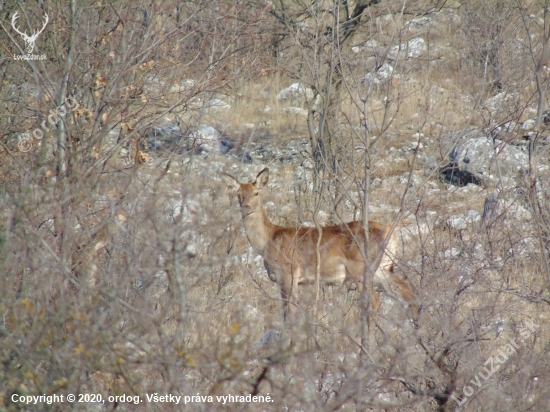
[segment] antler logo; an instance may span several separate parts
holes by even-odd
[[[21,35],[26,44],[25,52],[30,55],[33,51],[37,37],[41,34],[44,29],[49,21],[48,15],[45,13],[45,21],[43,26],[40,30],[36,31],[30,36],[26,34],[26,31],[22,32],[17,28],[15,24],[18,17],[18,12],[16,12],[12,18],[11,24],[15,31]]]

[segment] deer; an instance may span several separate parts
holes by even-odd
[[[45,14],[45,20],[44,24],[40,30],[34,31],[31,36],[27,35],[26,32],[22,32],[16,27],[15,23],[19,16],[17,11],[15,12],[12,18],[11,24],[14,29],[17,33],[21,35],[26,44],[26,50],[25,50],[27,54],[32,54],[35,44],[37,38],[42,32],[45,28],[48,22],[49,22],[49,18],[47,14]]]
[[[363,256],[365,237],[362,220],[319,228],[309,227],[277,226],[270,221],[263,207],[261,193],[268,183],[269,177],[269,168],[263,168],[252,183],[241,183],[230,174],[222,173],[221,177],[231,192],[236,192],[238,199],[244,227],[249,242],[255,252],[262,256],[269,279],[278,284],[282,300],[283,318],[285,322],[297,303],[298,285],[311,284],[317,281],[329,285],[339,285],[347,281],[353,281],[361,291],[366,261],[374,272],[374,285],[393,296],[392,289],[396,290],[408,306],[416,327],[420,311],[418,300],[418,293],[406,276],[399,276],[394,273],[393,262],[398,245],[395,233],[388,236],[391,228],[374,221],[368,221],[368,250],[366,260]],[[372,288],[368,291],[374,312],[378,312],[381,304],[377,288]],[[321,257],[319,266],[317,256]],[[320,233],[322,238],[318,243]]]

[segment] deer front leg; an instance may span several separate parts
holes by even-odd
[[[291,272],[290,276],[286,275],[281,279],[281,295],[283,303],[283,309],[284,319],[286,323],[291,322],[291,323],[296,321],[296,314],[298,311],[298,288],[300,277],[300,273],[299,269]]]
[[[284,284],[280,284],[280,292],[281,296],[282,306],[283,321],[286,323],[287,320],[289,315],[289,301],[291,293],[290,294],[290,289],[286,287],[285,286]]]

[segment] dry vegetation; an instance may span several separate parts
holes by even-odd
[[[550,212],[547,132],[541,123],[527,139],[519,125],[546,109],[550,4],[542,0],[316,1],[95,1],[7,2],[0,3],[0,410],[165,410],[328,411],[332,410],[467,411],[544,411],[550,403]],[[238,206],[218,177],[223,170],[246,182],[268,165],[271,178],[264,201],[270,220],[281,225],[331,223],[367,217],[387,224],[408,220],[397,232],[402,242],[394,266],[418,288],[423,309],[418,329],[407,317],[405,305],[385,294],[372,341],[365,339],[362,299],[354,284],[322,288],[317,300],[314,286],[303,290],[300,321],[283,326],[278,286],[268,279],[261,259],[252,252],[242,228]],[[514,184],[452,186],[440,179],[438,169],[448,163],[454,133],[473,127],[487,131],[507,129],[502,141],[531,150],[532,167],[525,163]],[[241,163],[235,153],[221,154],[216,147],[197,153],[197,129],[211,123],[238,141],[237,153],[249,153],[253,163]],[[34,53],[47,55],[47,60],[14,60],[13,55],[24,54],[24,42],[10,25],[14,11],[19,11],[19,28],[32,32],[48,13],[49,23],[37,39]],[[156,151],[145,142],[150,127],[177,123],[184,137],[173,152]],[[12,396],[100,394],[105,403],[12,403]],[[147,401],[154,394],[211,397],[183,405]],[[272,402],[222,404],[215,396],[269,395]],[[296,81],[309,89],[293,101],[283,101],[275,96]],[[139,396],[141,404],[109,401],[109,396]],[[79,106],[58,115],[70,96]],[[483,220],[463,218],[473,210],[481,215],[488,204]],[[215,98],[227,103],[229,108],[211,107]],[[386,63],[394,70],[383,77]]]

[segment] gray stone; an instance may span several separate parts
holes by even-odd
[[[197,133],[196,145],[199,152],[220,153],[226,154],[237,146],[237,142],[222,131],[219,130],[212,126],[207,124],[202,124]]]
[[[449,216],[446,220],[446,225],[451,228],[457,230],[464,230],[468,228],[468,226],[481,220],[481,215],[477,211],[473,210],[469,210],[464,216],[457,215],[453,215]]]
[[[270,328],[262,337],[262,338],[253,345],[255,348],[259,348],[273,345],[277,345],[280,341],[280,334],[277,330],[271,329]]]
[[[423,17],[421,17],[411,20],[409,23],[409,30],[414,31],[425,31],[434,26],[433,18],[426,16]]]
[[[394,75],[394,68],[390,65],[384,62],[379,68],[375,68],[372,72],[366,74],[363,81],[363,84],[368,86],[371,85],[380,85],[382,84],[392,77],[398,78],[398,75]]]
[[[522,124],[521,129],[525,131],[530,131],[534,129],[535,124],[535,120],[533,119],[529,119]]]
[[[397,60],[400,55],[409,59],[414,59],[419,57],[427,48],[426,43],[424,39],[420,37],[412,39],[405,43],[395,46],[391,47],[388,53],[387,58],[391,61]]]
[[[495,185],[499,183],[505,186],[511,185],[520,172],[528,167],[528,155],[519,147],[512,146],[500,140],[488,138],[483,132],[475,129],[464,131],[458,134],[453,134],[442,137],[441,144],[444,152],[449,152],[450,163],[440,169],[440,175],[449,183],[461,186],[471,183],[479,185]]]
[[[183,147],[182,135],[180,127],[176,125],[166,125],[162,126],[153,126],[145,132],[144,136],[150,149],[156,151],[167,151],[181,153],[187,151],[187,147]]]
[[[515,108],[518,104],[520,100],[520,96],[516,93],[511,93],[501,92],[486,100],[484,103],[485,108],[492,113],[496,112],[500,110],[510,110]]]
[[[229,109],[231,106],[227,103],[224,101],[220,99],[211,99],[206,103],[206,107],[210,110],[222,110]]]
[[[292,85],[280,91],[276,96],[277,101],[287,102],[294,106],[300,106],[304,104],[313,99],[313,90],[304,86],[300,83],[293,83]]]

